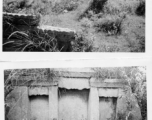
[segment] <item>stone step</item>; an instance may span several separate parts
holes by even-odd
[[[3,12],[3,20],[9,21],[9,23],[16,25],[21,25],[34,26],[38,26],[40,21],[40,16],[36,15],[28,14],[12,13]]]
[[[7,39],[12,33],[16,31],[33,34],[45,39],[55,38],[57,41],[59,50],[62,51],[66,52],[71,51],[71,41],[75,40],[76,31],[67,28],[63,28],[51,26],[43,25],[40,26],[38,25],[40,20],[39,18],[38,20],[36,15],[25,14],[11,13],[3,13],[3,17],[7,22],[6,24],[4,20],[3,29],[3,40]],[[9,38],[12,39],[17,39],[15,38]],[[2,42],[5,43],[5,41]],[[7,24],[8,23],[10,24]]]

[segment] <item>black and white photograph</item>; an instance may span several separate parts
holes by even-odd
[[[128,66],[126,67],[94,67],[90,68],[86,67],[82,68],[39,68],[11,69],[7,69],[3,70],[4,80],[5,120],[147,120],[147,89],[146,66]]]
[[[146,48],[145,33],[145,5],[146,0],[3,0],[3,19],[2,32],[3,36],[2,41],[2,52],[125,52],[144,53]]]

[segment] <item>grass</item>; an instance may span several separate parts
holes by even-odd
[[[78,34],[76,37],[75,41],[73,41],[72,46],[72,51],[75,52],[92,52],[94,48],[93,47],[93,39],[92,41],[88,41],[88,39],[84,37],[86,36],[82,34]]]
[[[4,8],[5,11],[12,12],[23,13],[40,14],[41,18],[40,25],[49,25],[67,28],[74,29],[78,32],[81,31],[82,35],[78,35],[79,39],[76,37],[72,51],[83,52],[87,51],[88,52],[145,52],[145,0],[59,0],[55,1],[39,0],[35,1],[31,4],[27,4],[26,2],[21,4],[20,0],[16,0],[17,4],[13,5],[15,6],[11,8],[8,6],[10,5],[5,3]],[[21,0],[24,1],[26,0]]]
[[[39,33],[35,31],[31,31],[27,33],[18,31],[13,32],[8,38],[7,41],[3,43],[3,47],[5,47],[3,48],[11,46],[15,51],[36,51],[34,52],[39,51],[52,52],[59,51],[58,48],[57,44],[57,40],[53,37],[46,34],[44,34],[46,35],[42,37],[38,34]]]

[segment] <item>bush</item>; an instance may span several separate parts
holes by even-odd
[[[144,16],[145,14],[145,1],[140,1],[139,5],[136,10],[136,14],[139,16]]]
[[[91,10],[96,14],[101,13],[99,12],[103,12],[103,10],[104,6],[107,1],[108,0],[93,0],[93,1],[89,9],[90,10]]]
[[[109,35],[116,35],[121,34],[121,30],[122,18],[115,16],[107,16],[104,18],[100,18],[96,23],[95,21],[95,25],[94,25],[98,33],[99,32],[101,31],[107,33]]]
[[[76,37],[75,41],[72,42],[72,51],[75,52],[92,52],[93,50],[93,41],[89,40],[84,36],[86,35],[78,34]]]
[[[139,3],[138,0],[108,0],[104,6],[103,11],[105,14],[118,15],[120,13],[125,12],[129,14],[134,14],[135,13],[136,5]]]

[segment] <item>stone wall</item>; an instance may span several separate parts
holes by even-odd
[[[75,74],[68,72],[68,77],[66,77],[66,74],[62,75],[58,78],[58,82],[54,83],[49,82],[46,85],[44,80],[34,82],[34,84],[30,83],[31,84],[22,84],[19,82],[13,85],[15,86],[13,91],[7,96],[6,101],[9,107],[9,111],[7,115],[8,120],[66,120],[118,120],[119,114],[127,116],[129,112],[132,117],[132,120],[141,120],[141,115],[139,106],[135,98],[127,84],[127,83],[122,80],[110,79],[105,80],[101,82],[95,78],[91,77],[91,73],[83,73],[75,72]],[[129,111],[127,102],[129,99],[132,105],[132,109]],[[19,80],[22,81],[24,80]]]
[[[71,48],[71,40],[72,42],[75,38],[75,31],[67,28],[54,27],[54,26],[39,25],[40,20],[40,16],[36,15],[27,14],[9,13],[4,12],[3,15],[3,44],[4,44],[12,40],[17,39],[15,38],[9,38],[10,35],[14,32],[18,31],[26,33],[28,33],[32,34],[36,36],[42,37],[45,39],[50,39],[50,42],[52,39],[56,39],[57,41],[57,43],[58,49],[64,52],[70,52]],[[4,49],[4,51],[14,51],[9,49]],[[23,42],[25,41],[23,40],[22,40]]]

